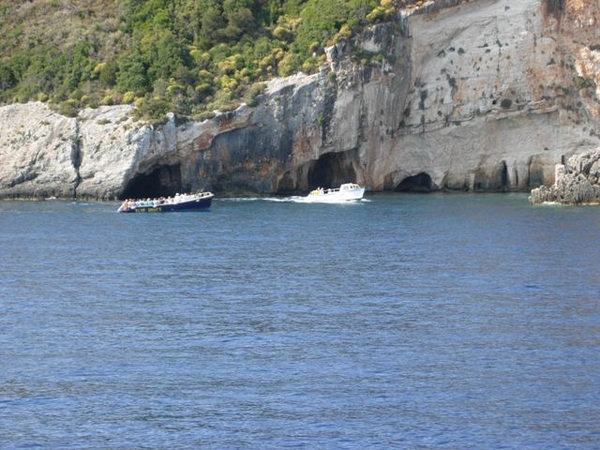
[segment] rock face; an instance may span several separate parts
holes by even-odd
[[[570,158],[566,165],[560,164],[556,165],[555,180],[553,186],[541,186],[531,191],[530,200],[533,204],[550,203],[555,203],[575,205],[580,204],[600,204],[600,148],[583,155],[575,155]]]
[[[54,113],[43,103],[11,104],[0,109],[0,198],[44,198],[49,197],[72,198],[80,197],[95,198],[114,198],[123,184],[143,160],[149,135],[147,127],[135,127],[129,118],[130,106],[108,107],[83,111],[78,118],[68,118]]]
[[[299,193],[317,186],[335,186],[351,180],[375,190],[429,190],[516,191],[553,183],[555,165],[574,155],[584,154],[600,145],[600,5],[594,0],[439,0],[421,2],[397,13],[396,21],[371,27],[353,42],[341,42],[327,49],[328,64],[318,73],[272,80],[255,108],[245,106],[203,122],[180,121],[171,114],[165,123],[155,126],[131,121],[129,106],[109,107],[84,111],[74,120],[54,114],[42,103],[0,107],[0,197],[48,197],[114,198],[150,196],[207,188],[219,195],[253,193]]]

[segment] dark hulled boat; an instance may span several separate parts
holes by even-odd
[[[118,209],[117,211],[121,213],[141,213],[168,212],[185,211],[206,209],[210,207],[214,196],[211,192],[201,192],[194,194],[178,194],[172,198],[165,198],[142,200],[125,200]]]

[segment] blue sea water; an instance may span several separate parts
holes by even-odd
[[[600,207],[529,206],[526,195],[373,195],[359,203],[339,205],[298,203],[290,199],[215,199],[210,212],[119,215],[115,203],[31,202],[0,202],[0,449],[596,449],[600,447]]]

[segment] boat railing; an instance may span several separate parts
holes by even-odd
[[[338,188],[317,188],[310,192],[310,195],[319,195],[335,193],[340,191],[340,189]]]

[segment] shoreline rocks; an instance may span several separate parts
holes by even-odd
[[[567,164],[557,164],[555,170],[555,181],[553,185],[549,186],[542,186],[532,190],[529,199],[532,204],[552,203],[556,203],[568,205],[595,205],[600,204],[600,147],[592,152],[580,155],[573,155],[567,162]]]

